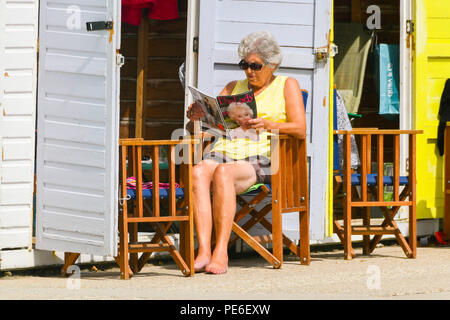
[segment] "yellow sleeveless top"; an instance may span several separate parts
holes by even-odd
[[[257,108],[257,117],[276,122],[286,122],[287,118],[285,106],[284,91],[284,87],[288,76],[277,76],[267,88],[255,97]],[[270,139],[267,137],[271,134],[267,132],[261,132],[259,135],[259,141],[254,141],[249,139],[237,138],[230,140],[220,138],[213,146],[212,152],[221,152],[232,159],[239,160],[252,156],[261,155],[261,156],[270,157]],[[248,85],[248,79],[238,81],[232,92],[233,95],[245,92],[249,90]]]

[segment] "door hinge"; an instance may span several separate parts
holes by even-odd
[[[193,40],[193,51],[194,53],[198,53],[199,51],[199,37],[194,37]]]
[[[93,22],[86,22],[86,25],[87,31],[91,31],[108,30],[112,30],[113,28],[113,21],[95,21]]]
[[[338,47],[336,44],[332,43],[328,46],[320,47],[315,49],[314,52],[315,57],[317,62],[318,62],[322,61],[327,62],[328,58],[336,56],[338,53]]]
[[[125,58],[122,54],[118,53],[117,56],[117,64],[119,67],[120,69],[125,63]]]
[[[413,21],[411,20],[407,20],[406,23],[406,32],[408,35],[412,35],[414,32],[414,28],[415,26]]]

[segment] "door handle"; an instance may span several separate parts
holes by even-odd
[[[95,21],[93,22],[87,22],[86,25],[87,31],[93,31],[108,30],[112,30],[113,28],[113,21]]]

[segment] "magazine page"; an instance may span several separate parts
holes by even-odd
[[[248,91],[237,95],[219,96],[216,98],[221,112],[221,114],[224,119],[225,124],[229,130],[229,134],[232,139],[237,138],[245,138],[254,140],[258,140],[258,135],[254,129],[246,129],[245,122],[253,118],[257,118],[257,109],[256,102],[253,90]]]
[[[201,107],[203,112],[206,116],[201,119],[202,123],[202,127],[209,129],[214,129],[218,130],[221,135],[227,136],[227,127],[221,114],[219,107],[215,98],[208,95],[202,92],[196,88],[189,86],[188,87],[193,97],[193,100]]]

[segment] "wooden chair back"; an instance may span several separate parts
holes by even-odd
[[[153,252],[167,251],[185,276],[192,276],[194,272],[193,263],[194,259],[193,242],[193,212],[192,179],[193,151],[197,141],[192,139],[188,140],[159,140],[123,139],[119,141],[120,155],[120,187],[121,207],[119,221],[119,254],[116,260],[120,266],[122,279],[128,279],[135,273],[140,271],[146,263]],[[167,148],[168,188],[160,189],[161,180],[160,161],[162,148]],[[148,224],[154,229],[154,235],[151,241],[141,242],[138,236],[138,224]],[[179,251],[166,233],[174,222],[180,223],[179,235],[180,233]],[[151,155],[152,165],[150,179],[144,178],[142,158],[145,153]],[[136,183],[135,189],[127,189],[127,179],[131,176],[135,177]],[[175,157],[181,155],[184,160],[177,171],[177,162]],[[152,182],[152,188],[143,190],[143,182]],[[167,211],[161,212],[162,201],[168,201]],[[180,188],[175,187],[178,181]],[[128,207],[132,203],[132,210]],[[143,253],[139,258],[138,253]],[[181,147],[181,152],[177,149]],[[151,202],[150,206],[147,202]]]
[[[415,258],[417,245],[416,234],[416,135],[423,132],[418,130],[380,130],[373,128],[359,128],[351,130],[334,131],[334,134],[343,134],[343,157],[342,180],[342,190],[344,197],[342,201],[344,212],[344,226],[339,225],[336,220],[334,221],[335,231],[343,243],[346,259],[351,259],[354,255],[351,243],[351,235],[363,235],[364,248],[363,253],[368,254],[374,250],[383,234],[394,234],[408,258]],[[409,206],[409,244],[404,238],[394,220],[396,214],[402,206]],[[361,163],[357,174],[353,174],[351,166],[351,138],[353,134],[360,142],[359,150]],[[408,160],[405,177],[401,175],[400,160],[400,135],[408,135]],[[384,171],[386,145],[389,139],[392,143],[392,150],[393,176],[385,176]],[[371,207],[381,207],[385,219],[381,225],[373,227],[370,223]],[[362,226],[352,226],[352,208],[362,208],[365,212]],[[393,187],[393,199],[389,201],[384,200],[384,188],[387,184]],[[359,197],[351,189],[356,186],[361,187]],[[372,162],[376,162],[376,170],[372,171]],[[373,155],[373,143],[375,147],[376,153]],[[376,235],[371,241],[370,235]]]

